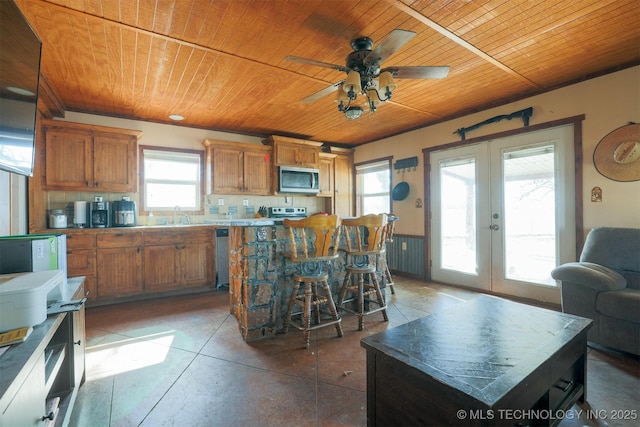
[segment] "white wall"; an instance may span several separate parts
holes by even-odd
[[[226,141],[261,144],[262,138],[230,133],[191,128],[177,125],[176,126],[163,124],[102,116],[71,112],[67,112],[64,119],[59,120],[95,125],[115,127],[142,131],[142,135],[138,144],[147,145],[203,150],[202,142],[206,139],[214,139]]]
[[[396,160],[418,155],[420,165],[415,172],[407,172],[403,176],[393,172],[393,186],[403,180],[408,182],[412,190],[405,201],[394,202],[393,210],[400,218],[396,230],[398,234],[424,236],[424,214],[427,203],[421,208],[415,207],[416,198],[424,199],[424,170],[422,149],[459,141],[460,137],[453,133],[460,128],[467,127],[498,115],[510,113],[533,106],[533,114],[529,123],[533,125],[584,114],[583,129],[583,184],[584,224],[585,232],[596,226],[611,226],[640,228],[640,181],[630,182],[615,182],[599,174],[593,165],[592,154],[599,141],[611,131],[630,122],[640,122],[640,67],[634,67],[560,89],[488,110],[358,147],[355,152],[355,161],[359,162],[391,155]],[[522,119],[512,119],[489,124],[467,134],[467,139],[523,127]],[[598,203],[592,202],[590,197],[591,189],[597,186],[603,190],[603,201]]]

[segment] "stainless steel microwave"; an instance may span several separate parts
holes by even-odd
[[[292,193],[315,194],[319,192],[319,169],[301,167],[285,166],[279,166],[278,173],[278,178],[279,184],[278,189],[280,193]]]

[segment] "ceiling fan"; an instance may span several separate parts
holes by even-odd
[[[356,119],[360,117],[363,111],[362,106],[352,105],[359,93],[365,96],[370,112],[375,112],[377,104],[391,99],[393,91],[397,86],[392,78],[409,79],[445,78],[449,72],[450,66],[394,66],[381,68],[381,63],[414,37],[416,33],[400,29],[395,29],[386,36],[373,50],[373,40],[368,37],[359,37],[351,41],[352,52],[346,57],[344,66],[293,56],[286,56],[284,60],[329,68],[347,73],[346,79],[337,82],[322,90],[302,99],[302,103],[311,103],[331,93],[337,91],[338,110],[350,119]]]

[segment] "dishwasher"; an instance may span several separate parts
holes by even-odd
[[[216,288],[228,288],[229,284],[229,258],[228,254],[229,248],[228,249],[229,232],[228,228],[216,228],[216,256],[215,260],[216,266]]]

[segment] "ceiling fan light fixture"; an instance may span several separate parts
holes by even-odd
[[[376,107],[381,101],[378,92],[375,88],[370,88],[366,90],[367,99],[367,103],[371,112],[375,112],[376,111]]]
[[[349,98],[347,94],[343,89],[342,86],[340,89],[336,91],[335,103],[336,102],[338,103],[343,102],[348,102],[349,100]]]
[[[355,106],[351,107],[345,111],[344,112],[346,118],[352,120],[358,119],[361,115],[362,115],[363,111],[362,107],[358,106]]]
[[[354,99],[361,90],[361,82],[360,75],[357,71],[353,70],[348,73],[346,81],[343,85],[343,89],[350,99]]]
[[[380,90],[384,92],[386,100],[390,99],[392,93],[396,88],[397,86],[393,78],[391,73],[387,71],[380,73],[379,80],[379,84]]]

